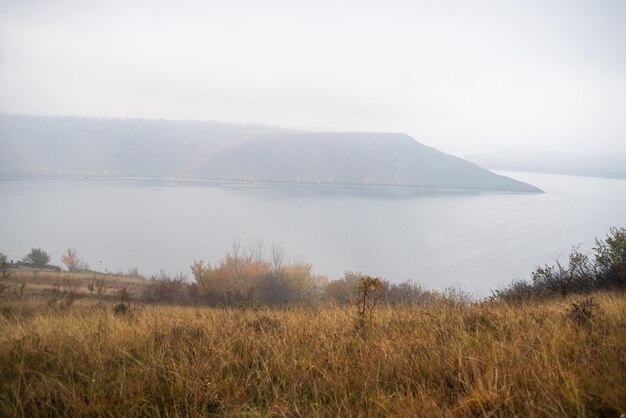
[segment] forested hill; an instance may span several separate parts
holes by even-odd
[[[453,188],[534,192],[539,191],[532,186],[491,172],[466,161],[423,145],[405,134],[352,132],[348,133],[280,133],[259,135],[255,140],[235,145],[218,153],[196,168],[202,176],[211,177],[235,178],[247,180],[315,182],[345,184],[361,184],[418,187]]]
[[[196,159],[207,158],[224,148],[252,138],[258,134],[283,130],[267,126],[247,124],[223,124],[214,122],[67,117],[41,117],[0,114],[0,175],[23,176],[39,175],[62,176],[165,176],[177,173]]]
[[[535,187],[491,172],[466,161],[421,144],[407,135],[394,133],[312,133],[292,131],[276,127],[254,124],[226,124],[213,122],[62,117],[41,117],[0,114],[0,176],[166,176],[232,180],[402,186],[410,187],[451,188],[525,192],[540,192]]]

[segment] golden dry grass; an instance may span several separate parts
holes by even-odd
[[[127,289],[131,294],[140,295],[148,281],[141,277],[96,273],[88,273],[56,272],[26,269],[12,270],[10,276],[4,282],[9,288],[7,293],[14,293],[17,285],[24,284],[23,299],[44,298],[49,296],[51,292],[58,291],[65,292],[70,290],[80,297],[92,296],[88,288],[89,284],[103,283],[106,289],[107,299],[114,300],[115,293],[123,288]]]
[[[250,310],[134,305],[128,315],[113,315],[112,305],[82,299],[65,310],[33,301],[0,303],[0,416],[196,416],[219,415],[289,416],[619,416],[626,412],[626,296],[622,294],[595,294],[599,310],[591,322],[579,323],[566,316],[574,299],[527,305],[485,304],[468,307],[441,305],[418,308],[384,307],[375,311],[373,325],[364,331],[355,331],[355,309],[333,307],[283,310]]]

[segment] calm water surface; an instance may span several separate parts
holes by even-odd
[[[430,288],[441,289],[451,285],[460,285],[478,296],[484,296],[517,277],[527,277],[536,265],[551,263],[557,257],[564,259],[574,244],[589,251],[596,236],[604,236],[610,226],[626,226],[626,180],[619,180],[522,173],[503,173],[517,179],[531,183],[547,192],[539,195],[376,189],[349,187],[226,184],[164,180],[118,179],[0,179],[0,251],[15,259],[21,258],[32,247],[40,247],[51,253],[56,264],[67,247],[74,246],[92,267],[118,271],[136,267],[147,275],[163,269],[171,273],[188,272],[193,260],[218,261],[236,238],[246,242],[261,237],[268,244],[273,242],[282,246],[287,254],[312,264],[316,272],[336,278],[348,270],[381,276],[395,282],[412,279]]]

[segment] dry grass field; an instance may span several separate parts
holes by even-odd
[[[241,416],[506,416],[553,417],[557,416],[620,417],[626,413],[626,296],[622,293],[595,293],[591,304],[580,305],[581,296],[526,304],[496,302],[466,305],[443,302],[413,307],[376,307],[371,323],[359,327],[354,307],[250,309],[167,306],[132,304],[129,310],[114,313],[114,302],[85,297],[68,306],[36,297],[0,303],[0,416]]]
[[[8,292],[14,295],[4,295],[14,297],[16,293],[22,293],[20,298],[25,300],[49,298],[51,294],[62,294],[73,293],[78,300],[83,297],[96,296],[99,287],[105,299],[114,301],[116,292],[124,288],[132,294],[140,294],[147,283],[146,278],[111,274],[91,273],[82,273],[39,271],[34,269],[13,270],[7,279],[2,282],[8,286]]]

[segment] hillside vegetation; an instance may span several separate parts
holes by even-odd
[[[185,282],[182,277],[161,276],[150,279],[94,273],[12,269],[4,262],[0,271],[0,416],[201,416],[226,415],[279,416],[537,416],[622,417],[626,412],[626,230],[613,228],[605,238],[598,241],[592,257],[574,250],[566,265],[538,267],[529,282],[519,281],[494,293],[493,297],[477,302],[461,291],[431,292],[410,283],[393,285],[381,279],[351,272],[332,282],[311,274],[309,265],[282,263],[281,253],[273,250],[267,262],[258,251],[245,251],[236,246],[216,264],[197,262],[193,267],[195,283]]]
[[[354,132],[350,133],[279,133],[259,135],[254,141],[240,143],[217,154],[204,164],[201,172],[210,177],[289,182],[353,184],[437,188],[477,189],[528,192],[540,192],[535,187],[491,172],[459,158],[445,154],[433,148],[422,145],[407,135],[392,133],[373,133]]]
[[[395,186],[419,188],[444,188],[523,192],[541,192],[533,186],[491,172],[466,161],[423,145],[407,135],[392,133],[308,133],[255,124],[226,124],[210,122],[62,117],[41,117],[0,114],[0,176],[138,176],[195,178],[225,180],[327,184]]]
[[[68,310],[35,303],[3,303],[0,312],[0,416],[203,416],[218,415],[289,416],[563,416],[618,417],[626,411],[626,337],[626,297],[622,294],[595,293],[591,315],[576,313],[577,299],[557,300],[536,304],[489,303],[474,305],[444,303],[419,307],[383,307],[375,311],[372,321],[366,328],[355,327],[355,310],[350,307],[259,309],[188,307],[134,305],[130,311],[115,314],[109,305],[78,302]]]

